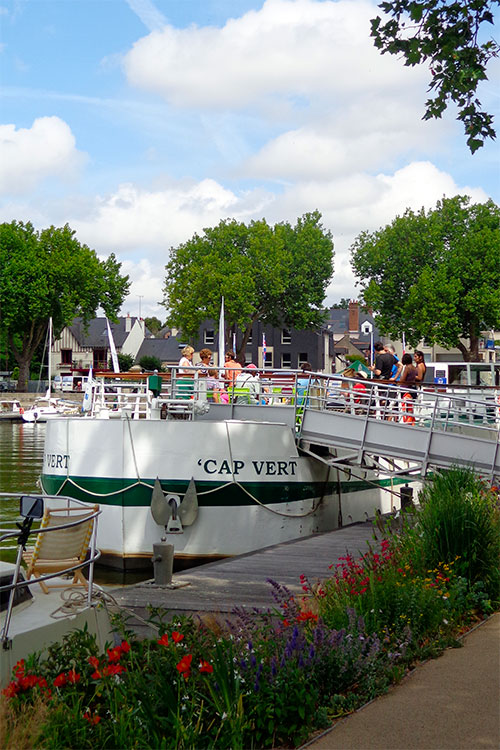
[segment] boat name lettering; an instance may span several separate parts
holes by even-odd
[[[286,461],[280,460],[253,460],[249,463],[253,468],[257,476],[295,476],[297,461],[293,460]],[[203,470],[208,474],[216,474],[237,475],[245,468],[246,462],[241,460],[233,460],[231,469],[231,461],[226,459],[219,460],[211,458],[206,460],[198,459],[198,466],[202,466]]]
[[[46,453],[46,466],[49,468],[58,468],[67,469],[69,456],[68,454],[60,454]]]

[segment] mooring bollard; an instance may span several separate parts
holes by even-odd
[[[174,552],[174,546],[163,541],[157,543],[153,543],[153,555],[152,560],[154,568],[154,581],[155,585],[169,585],[172,583],[172,579]]]

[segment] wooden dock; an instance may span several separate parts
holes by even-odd
[[[109,591],[119,605],[146,619],[148,615],[147,605],[163,608],[168,611],[168,620],[180,615],[197,614],[204,616],[210,615],[226,617],[236,608],[265,611],[275,606],[267,579],[272,579],[285,586],[293,593],[301,593],[300,574],[306,575],[311,584],[332,575],[329,566],[338,562],[339,558],[348,552],[357,557],[366,552],[369,541],[376,545],[373,540],[374,528],[371,521],[351,525],[335,531],[319,534],[265,548],[258,551],[204,565],[174,574],[173,581],[179,588],[159,587],[146,583],[123,587]],[[138,621],[130,620],[129,625],[140,635],[146,635],[147,631]]]

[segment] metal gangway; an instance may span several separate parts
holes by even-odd
[[[493,389],[476,390],[467,395],[458,395],[449,389],[433,389],[424,385],[412,391],[396,384],[343,379],[340,387],[332,389],[330,380],[317,379],[311,385],[302,412],[298,417],[298,440],[346,450],[337,461],[361,463],[368,456],[381,456],[385,458],[412,462],[423,476],[431,468],[448,468],[454,466],[468,466],[492,481],[500,476],[500,391]]]

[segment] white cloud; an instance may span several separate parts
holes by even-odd
[[[0,125],[0,193],[16,194],[34,188],[39,182],[48,177],[56,176],[65,180],[74,176],[85,159],[85,155],[76,149],[74,137],[68,125],[58,117],[42,117],[35,120],[30,128],[16,128],[14,124]]]
[[[405,79],[407,88],[422,79],[422,71],[405,69],[399,61],[379,54],[370,38],[369,20],[378,12],[375,5],[365,0],[342,0],[338,2],[309,0],[267,0],[260,10],[249,12],[237,19],[231,19],[221,28],[211,27],[178,29],[168,26],[139,40],[124,58],[124,67],[129,80],[134,85],[158,93],[173,103],[184,106],[214,108],[242,108],[266,105],[268,97],[299,98],[299,108],[306,102],[325,97],[335,97],[338,103],[369,91],[388,92],[398,83]]]
[[[200,182],[186,181],[173,183],[161,189],[147,191],[132,184],[121,184],[114,194],[97,199],[92,214],[85,219],[78,219],[72,224],[87,244],[102,248],[120,248],[122,254],[142,247],[165,254],[170,246],[185,241],[195,232],[217,223],[221,218],[234,215],[239,200],[234,194],[213,180],[205,179]]]

